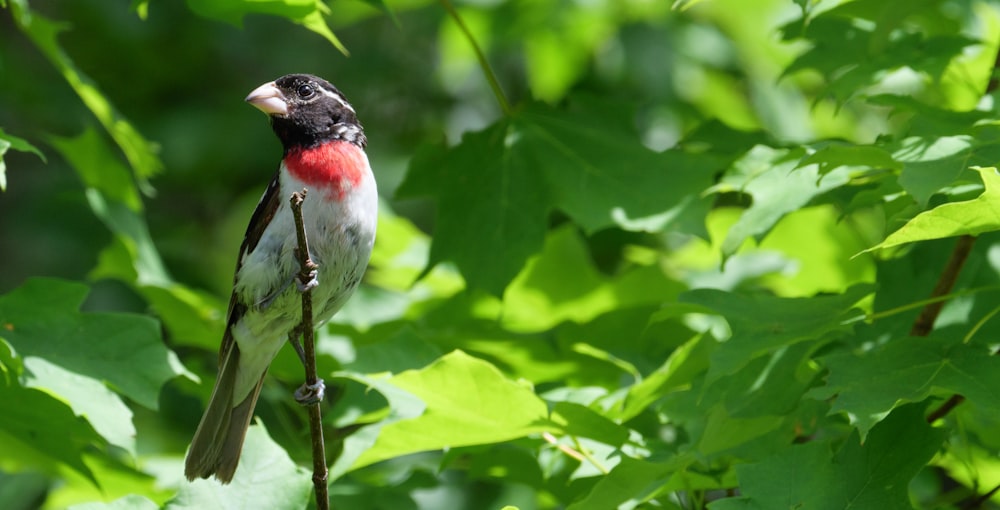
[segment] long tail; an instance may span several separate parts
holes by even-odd
[[[222,483],[229,483],[232,479],[238,464],[244,439],[261,389],[264,375],[258,381],[253,391],[240,403],[234,406],[233,397],[240,355],[239,348],[234,341],[229,353],[222,365],[208,405],[195,434],[185,462],[185,476],[192,481],[197,478],[207,478],[212,475]]]

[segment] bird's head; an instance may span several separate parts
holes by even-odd
[[[247,102],[269,115],[273,129],[282,143],[286,152],[295,149],[308,148],[333,140],[345,140],[363,148],[366,143],[365,135],[354,110],[340,91],[334,85],[323,79],[309,74],[290,74],[259,86],[246,97]]]

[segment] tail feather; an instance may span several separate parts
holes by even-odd
[[[264,374],[262,374],[253,391],[238,405],[234,406],[233,397],[240,356],[238,346],[234,343],[222,366],[214,389],[205,412],[195,434],[185,462],[185,475],[190,481],[199,478],[207,478],[213,474],[221,483],[229,483],[233,478],[239,459],[245,437],[262,385]]]

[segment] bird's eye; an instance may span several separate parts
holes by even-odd
[[[297,93],[301,98],[306,99],[314,95],[315,94],[315,90],[312,85],[306,84],[298,86]]]

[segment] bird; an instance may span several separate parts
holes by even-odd
[[[255,88],[244,100],[268,115],[272,129],[284,149],[280,165],[251,216],[239,251],[225,329],[220,347],[218,375],[209,401],[195,433],[185,461],[185,477],[191,481],[212,476],[225,485],[233,479],[246,435],[267,369],[283,345],[298,328],[302,317],[300,293],[311,287],[314,321],[317,326],[330,319],[347,301],[359,285],[370,258],[376,232],[378,201],[376,182],[366,153],[367,139],[355,111],[342,93],[332,83],[311,74],[289,74]],[[289,199],[292,193],[306,188],[310,192],[302,205],[302,216],[309,243],[309,257],[318,266],[309,285],[303,286],[296,277],[301,268],[296,255],[297,237]]]

